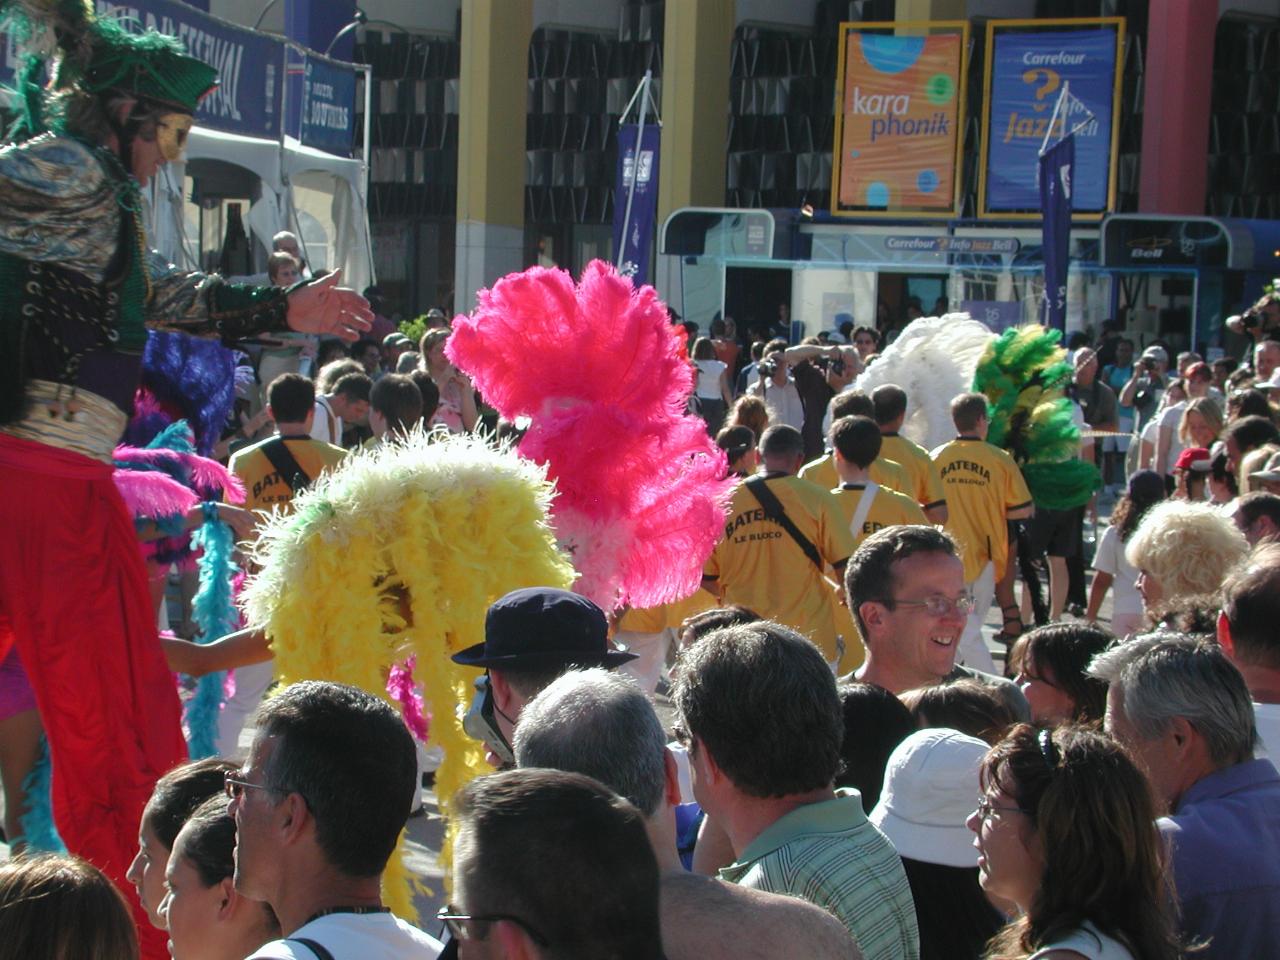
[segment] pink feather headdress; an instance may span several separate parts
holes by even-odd
[[[707,434],[703,421],[685,413],[694,378],[685,354],[683,332],[673,329],[665,306],[650,285],[638,288],[603,261],[591,262],[576,287],[567,271],[537,267],[507,276],[480,294],[473,314],[456,318],[445,352],[506,420],[528,417],[532,422],[517,452],[545,466],[558,491],[551,513],[560,544],[570,553],[580,576],[574,588],[608,611],[622,604],[647,607],[682,599],[698,588],[702,567],[720,535],[731,487],[723,454]]]

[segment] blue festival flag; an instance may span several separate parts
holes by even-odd
[[[1065,331],[1072,197],[1072,178],[1075,155],[1074,135],[1069,135],[1043,151],[1039,159],[1039,179],[1040,203],[1043,222],[1043,254],[1045,283],[1041,321],[1044,326]]]

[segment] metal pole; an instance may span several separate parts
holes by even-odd
[[[631,174],[629,179],[626,205],[619,249],[615,253],[615,267],[621,268],[623,255],[626,248],[634,196],[640,164],[646,116],[649,99],[648,92],[651,79],[651,70],[646,70],[637,94],[640,98],[640,106],[637,132]]]

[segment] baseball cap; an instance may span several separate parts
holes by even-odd
[[[542,669],[559,665],[614,667],[634,659],[635,655],[610,649],[605,613],[589,599],[565,590],[547,587],[531,587],[510,592],[488,607],[485,623],[485,640],[453,655],[453,662],[469,666],[515,669]]]
[[[383,339],[381,344],[385,347],[389,347],[401,344],[411,344],[412,342],[407,336],[399,332],[394,332],[387,334]]]
[[[885,834],[901,856],[929,863],[968,868],[976,867],[978,854],[965,821],[975,808],[980,789],[979,766],[989,747],[982,741],[951,729],[935,728],[914,732],[895,748],[888,761],[882,795],[867,818]]]
[[[1199,472],[1208,472],[1211,464],[1211,455],[1208,449],[1201,447],[1190,447],[1181,451],[1175,464],[1175,470],[1193,470]]]
[[[1193,379],[1212,380],[1213,376],[1212,370],[1208,364],[1202,361],[1199,361],[1190,365],[1187,369],[1185,375],[1188,380]]]
[[[1167,353],[1162,347],[1156,346],[1148,346],[1142,353],[1141,358],[1155,360],[1167,364],[1169,359]]]
[[[1256,479],[1272,482],[1280,482],[1280,452],[1268,458],[1262,470],[1254,471],[1250,471],[1250,477]]]

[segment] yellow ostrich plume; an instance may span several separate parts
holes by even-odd
[[[541,467],[471,436],[431,441],[418,432],[406,440],[357,453],[294,499],[293,513],[273,516],[263,530],[253,553],[260,569],[244,590],[243,603],[250,622],[264,627],[275,656],[277,678],[286,683],[312,678],[348,683],[388,700],[386,676],[393,663],[417,655],[416,675],[431,717],[429,742],[439,743],[446,755],[435,784],[444,811],[458,787],[487,769],[480,746],[463,733],[457,707],[469,701],[478,671],[451,663],[450,654],[484,640],[484,617],[490,603],[512,590],[532,586],[570,587],[575,574],[571,564],[557,549],[547,515],[554,490]],[[414,917],[403,859],[395,856],[383,880],[388,904],[400,917]]]

